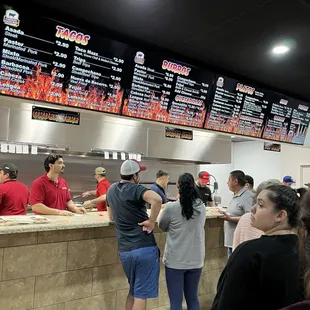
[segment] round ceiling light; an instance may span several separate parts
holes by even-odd
[[[289,51],[289,47],[282,45],[278,45],[280,46],[276,46],[272,49],[272,53],[278,55],[287,53]]]

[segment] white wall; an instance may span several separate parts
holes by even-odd
[[[282,145],[281,168],[282,175],[291,175],[296,181],[296,187],[300,187],[305,186],[302,184],[301,167],[303,165],[310,165],[310,149],[308,148],[298,146],[286,145]],[[305,181],[309,182],[310,180]]]
[[[217,193],[221,198],[221,204],[224,205],[229,205],[227,204],[231,201],[232,193],[228,190],[227,186],[227,182],[229,174],[232,170],[232,165],[230,164],[215,164],[213,165],[201,165],[199,169],[201,169],[198,171],[206,171],[208,172],[215,177],[219,185],[219,189]],[[212,178],[211,180],[211,184],[213,184]]]
[[[258,141],[254,141],[252,142],[241,142],[232,144],[233,160],[233,170],[242,170],[246,174],[251,175],[254,179],[255,185],[253,186],[257,187],[260,183],[269,179],[277,179],[282,180],[281,163],[281,157],[283,153],[272,152],[263,150],[264,142]]]
[[[290,175],[296,180],[296,187],[303,186],[302,181],[302,165],[310,165],[310,148],[286,144],[281,144],[281,152],[277,153],[277,152],[266,151],[263,149],[264,143],[263,141],[253,141],[249,142],[244,142],[232,143],[232,157],[231,164],[202,165],[197,169],[207,171],[217,178],[219,185],[219,193],[222,198],[222,204],[228,204],[232,195],[227,186],[227,179],[231,170],[241,170],[250,175],[255,179],[255,188],[262,182],[271,178],[282,180],[283,176]]]
[[[292,176],[296,181],[295,188],[303,186],[302,182],[301,167],[304,165],[310,165],[310,148],[287,144],[281,144],[281,152],[272,152],[263,150],[263,141],[256,141],[254,142],[247,142],[233,143],[233,147],[232,151],[233,155],[233,169],[238,169],[243,170],[246,174],[250,174],[254,178],[257,186],[261,182],[270,178],[275,178],[282,181],[283,176],[288,175]]]

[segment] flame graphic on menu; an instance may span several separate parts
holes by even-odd
[[[265,129],[262,138],[279,141],[288,142],[292,142],[287,140],[287,130],[282,128],[274,128],[270,126],[265,126]]]
[[[209,112],[207,116],[205,128],[212,130],[219,131],[219,130],[224,132],[235,133],[237,132],[237,127],[239,123],[239,116],[228,119],[224,117],[218,116],[216,120],[215,121]]]
[[[216,131],[220,131],[230,133],[241,134],[253,137],[261,137],[262,131],[263,133],[263,128],[258,128],[253,124],[250,130],[246,129],[242,130],[241,113],[238,115],[230,119],[228,119],[225,117],[219,116],[215,120],[211,115],[211,113],[208,113],[205,125],[205,128],[208,129]]]
[[[166,110],[168,109],[162,107],[162,100],[166,97],[163,94],[159,99],[155,99],[155,93],[152,91],[149,102],[146,102],[148,108],[147,112],[146,110],[142,115],[138,112],[142,110],[138,107],[135,109],[130,109],[129,102],[130,98],[124,100],[124,105],[122,114],[133,117],[136,117],[151,120],[181,125],[199,127],[203,127],[204,118],[207,110],[203,109],[201,113],[199,111],[188,121],[187,116],[191,114],[190,108],[187,107],[183,114],[179,115],[178,119],[171,119],[170,113]],[[194,119],[198,119],[197,123]]]
[[[75,84],[79,89],[79,91],[70,91],[70,96],[76,96],[84,100],[80,102],[77,100],[69,101],[68,94],[68,88],[64,91],[61,87],[53,86],[52,82],[58,82],[58,79],[52,73],[57,71],[54,68],[51,73],[43,73],[40,66],[37,66],[33,75],[28,75],[24,81],[22,77],[18,80],[0,80],[2,87],[7,86],[7,90],[2,90],[0,94],[22,97],[24,98],[50,102],[70,106],[88,109],[113,113],[120,113],[123,95],[123,91],[120,89],[120,84],[114,84],[118,87],[113,92],[114,96],[113,98],[106,96],[105,92],[94,87],[87,88],[81,85]],[[8,70],[4,70],[4,73],[8,73]]]
[[[293,129],[289,130],[288,129],[284,127],[280,128],[275,128],[271,126],[266,125],[265,128],[262,138],[278,141],[291,143],[298,144],[303,144],[308,130],[307,126],[303,125],[305,126],[299,125],[294,131]]]

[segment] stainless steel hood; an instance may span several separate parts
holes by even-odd
[[[97,112],[80,110],[37,102],[4,96],[0,96],[0,140],[3,141],[34,144],[68,146],[71,152],[90,153],[92,149],[98,149],[142,153],[144,158],[155,158],[173,161],[183,161],[201,163],[231,163],[231,141],[229,136],[215,134],[202,130],[194,130],[194,137],[193,141],[165,138],[165,124],[156,123],[109,115]],[[78,126],[34,120],[31,119],[32,105],[77,111],[81,112],[81,124]]]

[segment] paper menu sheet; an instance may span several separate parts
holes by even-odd
[[[9,153],[15,154],[16,150],[16,145],[14,144],[9,144]]]
[[[31,148],[31,154],[33,155],[37,155],[38,149],[36,145],[32,145]]]
[[[16,145],[16,153],[19,154],[23,154],[23,145]]]
[[[8,144],[6,143],[1,143],[0,147],[1,145],[1,153],[7,153],[8,151]]]

